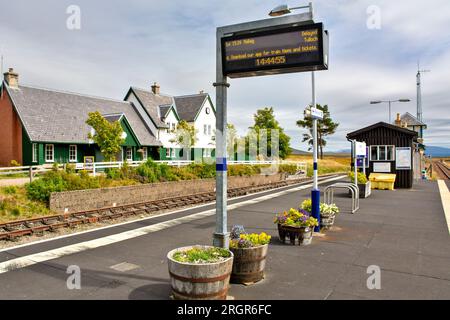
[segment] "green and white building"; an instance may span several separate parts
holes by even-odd
[[[149,156],[157,158],[162,144],[153,134],[141,118],[134,105],[130,102],[89,96],[80,94],[20,85],[18,81],[18,75],[11,71],[5,74],[5,80],[2,84],[3,94],[0,101],[0,122],[4,124],[5,137],[0,144],[0,166],[8,166],[12,159],[24,165],[38,165],[56,163],[75,163],[83,162],[86,156],[95,156],[95,162],[102,162],[103,158],[97,145],[88,139],[88,134],[93,130],[86,122],[89,112],[99,111],[108,121],[120,121],[124,132],[125,141],[117,160],[142,160]]]
[[[166,94],[160,93],[160,87],[155,83],[150,90],[146,90],[134,87],[130,88],[125,98],[126,101],[133,103],[152,132],[162,144],[159,154],[160,160],[173,160],[214,158],[215,154],[215,137],[216,114],[214,106],[209,95],[206,93],[201,92],[197,94],[180,96],[171,96]],[[181,146],[173,142],[174,136],[173,132],[176,128],[178,123],[183,120],[196,128],[196,136],[197,140],[194,146],[190,150],[189,154],[186,154]]]
[[[24,165],[37,165],[57,163],[82,163],[86,157],[94,157],[95,163],[104,161],[98,146],[88,139],[88,134],[93,132],[93,128],[86,124],[88,113],[98,111],[109,121],[119,121],[124,131],[125,141],[122,146],[122,150],[116,157],[118,161],[136,161],[145,160],[150,157],[156,160],[172,160],[214,157],[214,146],[215,111],[209,95],[205,93],[183,96],[172,96],[160,94],[158,85],[154,84],[149,91],[131,87],[123,101],[80,94],[19,84],[19,75],[12,68],[4,74],[4,80],[1,85],[0,110],[0,166],[9,166],[12,160]],[[173,137],[172,131],[182,119],[196,127],[198,140],[188,153],[183,151],[181,147],[170,141]]]

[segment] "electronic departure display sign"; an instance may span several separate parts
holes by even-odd
[[[251,31],[240,34],[222,38],[222,60],[223,74],[232,78],[279,74],[280,73],[285,73],[324,70],[328,69],[328,32],[323,30],[323,23],[317,23],[286,28],[286,27],[268,31]]]

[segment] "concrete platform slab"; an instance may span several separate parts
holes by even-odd
[[[244,225],[247,232],[267,232],[273,237],[267,262],[266,279],[252,286],[232,285],[229,293],[238,299],[450,299],[450,239],[435,182],[419,182],[413,190],[375,191],[370,198],[361,200],[361,208],[356,214],[342,213],[337,217],[335,226],[322,237],[315,237],[311,246],[303,247],[281,244],[278,240],[277,229],[272,221],[274,214],[298,205],[301,201],[309,197],[309,189],[286,194],[273,199],[249,204],[229,211],[229,227],[235,224]],[[170,292],[166,255],[169,250],[191,244],[211,244],[214,227],[214,216],[207,217],[127,240],[65,256],[29,267],[0,274],[0,298],[21,299],[168,299]],[[67,290],[66,285],[67,275],[65,271],[68,265],[80,265],[82,277],[82,290]],[[378,265],[381,269],[381,290],[369,290],[366,286],[368,265]],[[112,270],[110,266],[124,262],[136,264],[139,268],[123,272]],[[349,198],[336,197],[337,205],[348,204]]]

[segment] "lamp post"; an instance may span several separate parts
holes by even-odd
[[[318,118],[313,116],[313,185],[311,193],[312,206],[311,215],[319,221],[319,225],[315,227],[314,231],[319,233],[320,229],[320,191],[318,185],[318,158],[317,149],[318,145],[317,136],[317,124]],[[308,5],[288,8],[288,5],[281,5],[276,7],[269,12],[269,16],[275,17],[291,13],[293,10],[302,9],[309,9],[311,16],[312,21],[314,17],[312,4],[311,1]],[[312,95],[312,108],[316,108],[316,102],[315,79],[315,73],[313,70],[311,73]]]
[[[391,122],[391,103],[398,102],[410,102],[410,99],[399,99],[397,100],[380,100],[370,101],[370,104],[374,104],[387,103],[389,104],[389,125]]]

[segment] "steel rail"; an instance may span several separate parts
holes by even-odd
[[[442,162],[440,161],[435,161],[433,162],[435,166],[434,167],[438,170],[436,170],[439,176],[446,180],[450,180],[450,168]]]

